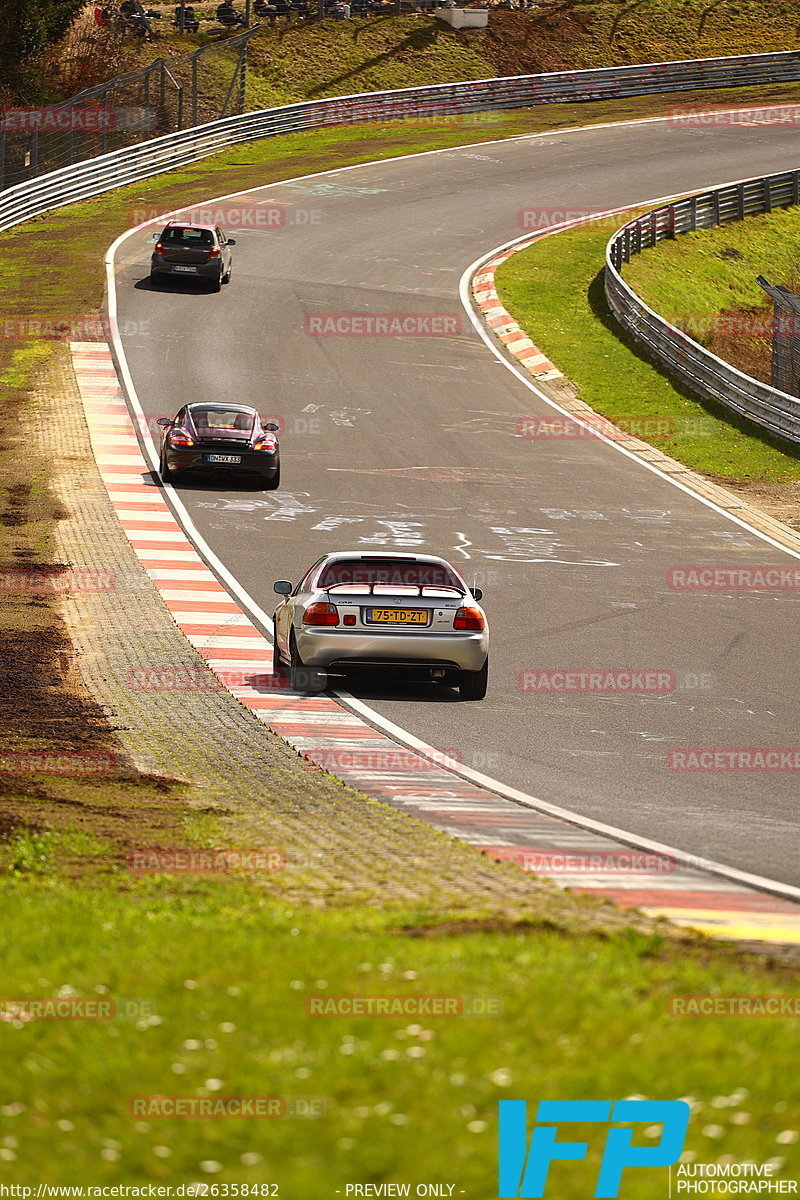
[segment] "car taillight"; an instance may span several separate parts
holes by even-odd
[[[217,258],[221,257],[221,253],[219,249],[214,247],[209,250],[208,255],[209,258]]]
[[[169,441],[171,446],[176,446],[191,447],[195,444],[192,438],[183,430],[173,430],[169,435]]]
[[[163,246],[160,241],[155,244],[154,253],[159,254],[163,254]]]
[[[310,605],[303,614],[303,623],[307,625],[324,626],[337,626],[339,623],[339,618],[338,611],[335,605],[327,603],[319,602]]]
[[[485,626],[484,618],[482,613],[478,608],[472,607],[462,607],[457,610],[454,622],[454,629],[459,630],[483,630]]]
[[[253,449],[256,451],[265,451],[274,453],[277,449],[277,441],[273,438],[262,438],[255,443]]]

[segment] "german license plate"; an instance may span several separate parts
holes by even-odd
[[[197,267],[189,265],[174,265],[172,268],[174,272],[180,272],[197,273]]]
[[[208,463],[219,464],[240,464],[242,460],[241,456],[222,454],[209,454],[205,456]]]
[[[389,608],[373,608],[367,610],[366,617],[367,623],[397,624],[426,625],[428,620],[428,610]]]

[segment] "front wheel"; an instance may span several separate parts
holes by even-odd
[[[462,671],[459,688],[462,699],[467,700],[482,700],[486,695],[488,683],[488,656],[482,668],[477,671]]]

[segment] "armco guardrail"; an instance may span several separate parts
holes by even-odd
[[[622,264],[635,255],[661,241],[694,230],[724,224],[800,202],[800,171],[795,170],[735,183],[682,199],[636,217],[613,235],[606,249],[605,292],[609,305],[623,328],[657,360],[696,394],[715,401],[773,433],[800,444],[800,400],[744,374],[696,343],[683,331],[649,308],[622,278]]]
[[[800,51],[771,54],[685,61],[463,82],[318,100],[234,116],[158,138],[59,169],[0,192],[0,232],[48,210],[201,159],[231,145],[281,134],[335,125],[531,107],[537,104],[595,100],[661,92],[673,92],[800,80]]]

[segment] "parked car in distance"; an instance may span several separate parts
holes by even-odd
[[[417,554],[339,552],[319,558],[296,585],[281,579],[274,584],[274,591],[283,597],[274,615],[276,658],[289,667],[292,686],[301,691],[324,687],[329,674],[363,673],[382,676],[415,676],[457,687],[465,700],[481,700],[486,695],[488,675],[488,629],[479,589],[470,589],[456,570],[441,557]]]
[[[210,282],[213,290],[218,291],[222,284],[230,282],[232,267],[232,247],[236,244],[234,239],[228,238],[218,227],[207,225],[188,225],[184,222],[170,221],[156,240],[151,258],[150,273],[151,281],[166,276],[206,279]]]
[[[178,473],[192,473],[225,472],[233,476],[254,475],[262,477],[266,488],[271,490],[278,489],[280,482],[280,450],[275,432],[279,427],[273,422],[263,422],[257,411],[250,406],[222,403],[198,402],[183,407],[173,419],[162,417],[157,421],[161,429],[159,470],[163,481],[173,481]]]

